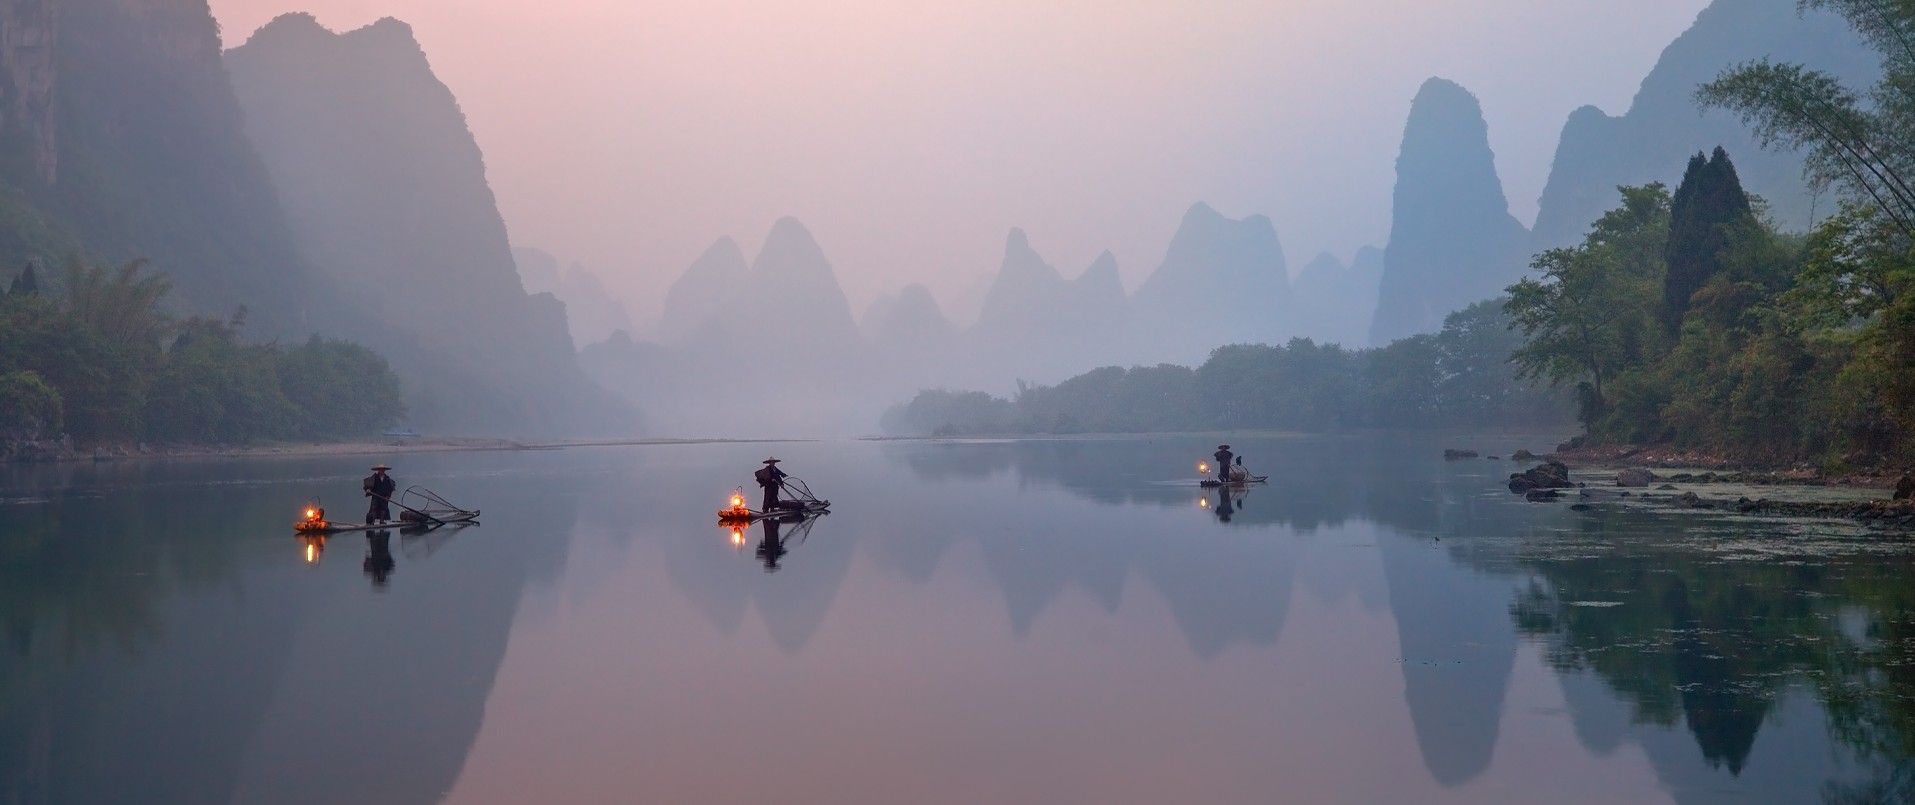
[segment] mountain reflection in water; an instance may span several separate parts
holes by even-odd
[[[298,459],[0,470],[0,802],[209,802],[816,801],[1644,801],[1891,802],[1908,798],[1915,732],[1909,551],[1903,542],[1846,528],[1600,506],[1586,512],[1524,502],[1500,490],[1510,462],[1441,460],[1446,445],[1504,454],[1544,439],[1232,438],[1269,485],[1200,490],[1189,471],[1204,439],[798,443],[778,451],[836,505],[799,535],[790,524],[713,535],[711,513],[763,452],[745,444],[410,456],[398,474],[486,507],[486,526],[452,537],[302,544],[289,533],[290,511],[309,494],[356,490],[359,460]],[[746,742],[786,748],[741,768],[735,749]]]

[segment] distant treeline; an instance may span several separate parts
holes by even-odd
[[[144,273],[141,260],[113,269],[88,265],[75,258],[59,272],[56,293],[41,288],[41,277],[29,266],[0,295],[0,453],[11,443],[71,437],[83,441],[149,440],[168,443],[241,443],[257,439],[332,438],[367,435],[396,421],[402,412],[398,381],[382,356],[354,343],[316,338],[292,347],[245,343],[239,337],[244,311],[225,321],[200,317],[175,320],[160,311],[170,285],[162,274]]]
[[[1241,344],[1220,347],[1197,369],[1174,365],[1100,368],[1051,386],[1020,385],[1013,400],[973,391],[927,390],[887,412],[882,423],[888,433],[946,435],[1110,432],[1121,433],[1232,429],[1323,431],[1366,427],[1403,428],[1566,423],[1571,416],[1567,398],[1519,379],[1508,358],[1522,344],[1497,299],[1449,315],[1441,332],[1402,339],[1379,349],[1349,349],[1299,338],[1278,346]]]

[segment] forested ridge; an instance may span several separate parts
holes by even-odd
[[[56,458],[82,444],[139,442],[233,444],[265,439],[331,439],[367,435],[397,420],[402,412],[397,377],[379,354],[353,343],[316,337],[289,347],[274,343],[247,343],[240,337],[248,315],[243,308],[227,319],[169,316],[162,305],[171,287],[166,277],[137,260],[116,268],[91,265],[76,256],[45,280],[30,264],[0,294],[0,458]]]

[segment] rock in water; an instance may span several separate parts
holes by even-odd
[[[1908,500],[1915,499],[1915,475],[1905,473],[1898,482],[1893,498],[1895,500]]]
[[[1548,461],[1526,472],[1511,475],[1508,487],[1512,493],[1527,494],[1533,491],[1569,488],[1574,486],[1569,480],[1569,471],[1566,465],[1555,461]]]
[[[1656,478],[1653,473],[1645,469],[1637,468],[1628,468],[1617,473],[1616,485],[1620,487],[1648,487]]]
[[[1447,460],[1453,460],[1469,458],[1476,458],[1480,455],[1475,451],[1462,449],[1444,449],[1444,458]]]

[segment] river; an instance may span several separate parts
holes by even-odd
[[[1527,503],[1501,488],[1512,461],[1441,459],[1450,445],[1503,455],[1544,439],[1354,436],[1232,438],[1245,463],[1272,482],[1232,496],[1195,486],[1195,463],[1216,445],[1201,437],[999,442],[864,441],[636,446],[404,455],[393,475],[484,511],[479,527],[301,541],[290,524],[314,494],[338,520],[363,514],[358,481],[373,457],[252,458],[0,468],[0,803],[739,803],[1891,802],[1915,793],[1915,557],[1907,540],[1841,524],[1622,507]],[[807,528],[728,531],[713,514],[770,452],[834,505]]]

